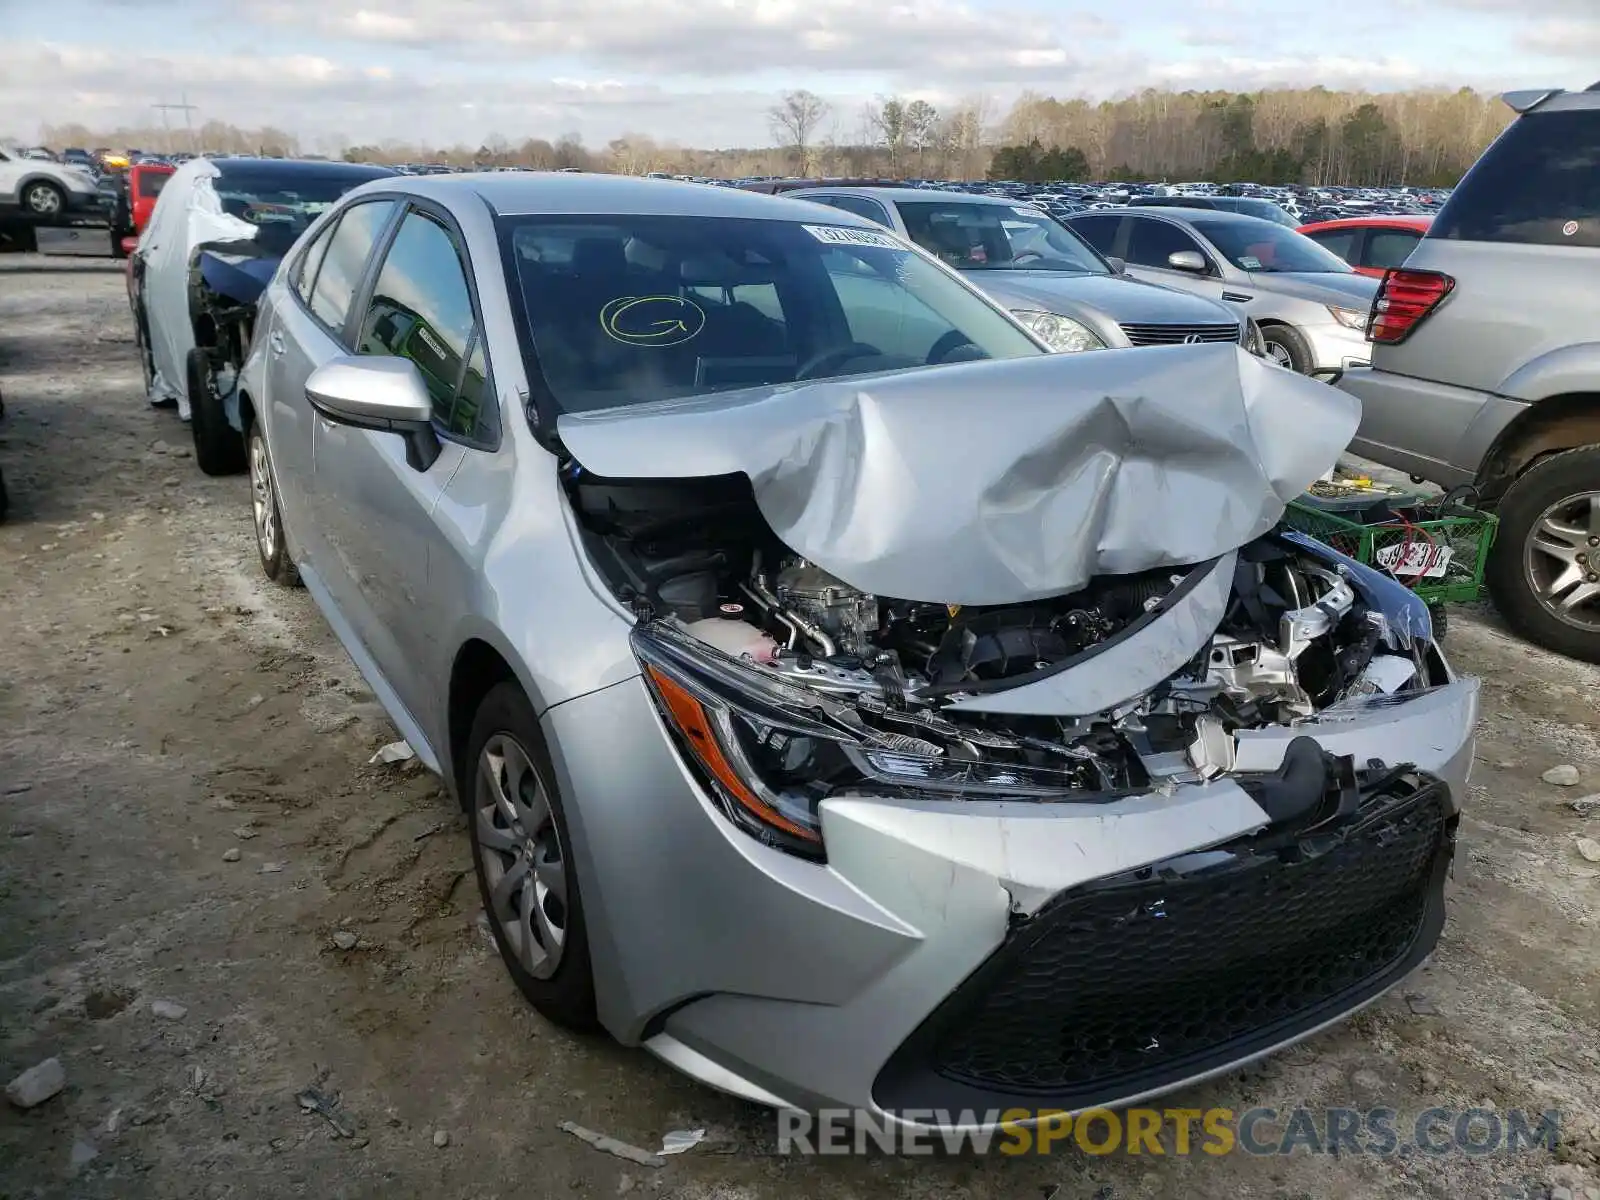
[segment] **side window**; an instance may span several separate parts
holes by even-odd
[[[1072,230],[1081,236],[1103,256],[1112,255],[1119,224],[1123,218],[1116,216],[1088,216],[1086,217],[1074,217],[1069,223]]]
[[[1193,251],[1206,257],[1200,245],[1182,229],[1165,221],[1134,217],[1127,256],[1130,264],[1161,269],[1170,269],[1168,259],[1171,254],[1183,251]]]
[[[1409,256],[1421,239],[1421,235],[1413,231],[1394,229],[1375,229],[1369,233],[1361,265],[1371,268],[1387,269],[1401,266]]]
[[[865,197],[853,196],[835,196],[830,199],[834,206],[883,226],[892,228],[892,222],[882,205],[876,201]]]
[[[1580,108],[1531,113],[1516,120],[1483,154],[1441,210],[1428,236],[1442,239],[1600,248],[1600,109]]]
[[[1352,255],[1361,230],[1355,228],[1347,228],[1307,234],[1309,238],[1325,249],[1347,262],[1353,262]]]
[[[357,348],[360,354],[387,355],[409,358],[417,367],[433,400],[435,420],[444,431],[462,438],[481,441],[486,434],[481,409],[486,369],[477,330],[465,269],[451,236],[442,224],[426,214],[412,210],[404,218],[384,260],[363,325]]]
[[[309,305],[311,300],[311,290],[329,243],[337,227],[338,221],[329,224],[300,256],[296,264],[291,282],[294,289],[302,301]]]
[[[361,280],[375,241],[391,214],[393,202],[385,200],[354,204],[344,212],[322,257],[314,279],[308,303],[314,315],[336,333],[344,326],[355,291]]]

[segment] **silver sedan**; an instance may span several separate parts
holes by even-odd
[[[811,204],[673,182],[551,173],[384,179],[351,192],[304,234],[267,289],[236,399],[249,450],[259,556],[271,579],[303,582],[409,743],[463,804],[482,898],[510,977],[553,1020],[607,1031],[713,1086],[769,1106],[858,1109],[881,1121],[993,1124],[1004,1109],[1079,1109],[1158,1093],[1232,1067],[1334,1022],[1400,980],[1437,942],[1478,686],[1451,673],[1409,591],[1314,544],[1273,532],[1287,497],[1325,471],[1356,426],[1354,402],[1224,343],[1060,356],[944,265],[882,228]]]

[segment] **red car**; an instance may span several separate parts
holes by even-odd
[[[1298,231],[1345,261],[1361,274],[1381,278],[1389,268],[1401,266],[1434,221],[1432,216],[1389,215],[1340,219],[1302,225]]]
[[[111,223],[117,247],[124,255],[132,251],[132,244],[143,231],[149,221],[161,189],[176,168],[168,164],[139,163],[126,168],[118,190]]]

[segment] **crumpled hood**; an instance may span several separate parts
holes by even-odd
[[[1323,304],[1363,310],[1369,308],[1379,285],[1379,280],[1357,274],[1302,272],[1258,272],[1251,275],[1252,282],[1269,292]]]
[[[1359,425],[1360,404],[1346,393],[1266,363],[1227,343],[980,362],[749,390],[559,417],[558,436],[581,468],[609,478],[662,479],[745,473],[763,517],[785,545],[859,590],[906,600],[982,605],[1024,602],[1075,592],[1095,576],[1198,563],[1219,556],[1271,530],[1290,500],[1333,466]]]

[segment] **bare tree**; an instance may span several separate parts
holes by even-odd
[[[905,145],[917,155],[917,169],[919,176],[924,172],[925,153],[934,141],[939,121],[939,115],[936,109],[926,101],[920,99],[912,102],[905,110]]]
[[[815,133],[831,108],[827,102],[810,91],[802,89],[785,93],[780,102],[768,110],[769,123],[774,136],[780,143],[793,150],[799,164],[799,172],[802,176],[809,174]]]
[[[896,177],[900,172],[901,153],[906,144],[908,132],[907,109],[905,102],[897,97],[890,97],[882,102],[872,118],[877,141],[887,150],[889,174]]]

